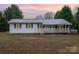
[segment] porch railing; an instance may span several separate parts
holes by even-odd
[[[59,29],[51,28],[43,28],[42,31],[42,33],[70,33],[70,29],[66,28],[68,29],[63,29],[57,28]]]

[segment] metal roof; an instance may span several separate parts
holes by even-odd
[[[59,24],[69,25],[73,25],[64,19],[13,19],[8,22],[9,24],[12,23],[44,23],[42,24],[46,25]]]

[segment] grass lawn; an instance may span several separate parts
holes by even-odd
[[[38,34],[19,34],[21,35],[15,34],[10,34],[7,32],[0,32],[0,53],[39,53],[37,54],[41,53],[45,53],[43,54],[48,53],[46,54],[51,53],[79,53],[79,34],[46,34],[42,35]]]

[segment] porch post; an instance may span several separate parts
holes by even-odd
[[[66,30],[66,26],[65,24],[65,28]]]
[[[70,25],[68,25],[68,29],[70,29]]]

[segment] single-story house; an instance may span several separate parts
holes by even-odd
[[[9,24],[9,33],[70,33],[70,26],[73,25],[64,19],[13,19],[8,22]]]

